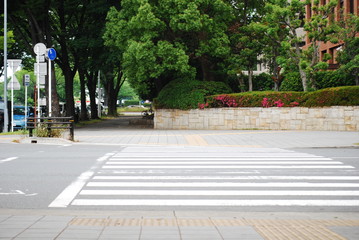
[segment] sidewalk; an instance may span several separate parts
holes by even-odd
[[[60,212],[52,211],[18,210],[0,210],[0,239],[62,239],[84,239],[89,240],[94,239],[153,240],[157,239],[166,240],[180,239],[185,240],[255,240],[304,239],[327,240],[345,239],[354,240],[359,238],[359,222],[357,214],[349,213],[255,213],[215,212],[101,212],[62,211]]]
[[[265,147],[288,148],[323,148],[327,147],[331,148],[338,147],[359,147],[359,132],[350,132],[308,131],[281,131],[259,130],[158,130],[146,128],[142,126],[128,126],[128,120],[134,117],[125,116],[117,119],[106,120],[84,127],[75,129],[75,143],[65,139],[43,138],[30,138],[26,136],[16,135],[4,135],[0,136],[0,143],[28,143],[63,144],[82,144],[105,145],[121,145],[125,146],[136,145],[186,146],[205,146],[209,147],[213,146],[222,147]]]
[[[157,239],[170,240],[174,239],[189,240],[201,239],[206,240],[245,240],[316,239],[329,240],[344,239],[355,240],[359,239],[359,212],[302,212],[204,212],[183,212],[179,211],[147,212],[136,211],[120,212],[53,210],[0,209],[0,240],[9,239],[32,239],[36,240],[47,239],[120,239],[153,240]],[[27,144],[33,144],[36,140],[37,144],[85,145],[144,146],[189,146],[235,148],[241,147],[266,148],[333,148],[341,147],[346,148],[359,148],[359,132],[266,131],[258,130],[210,131],[157,130],[138,127],[131,127],[127,125],[128,116],[118,119],[108,120],[82,128],[75,129],[75,143],[64,139],[38,138],[30,138],[18,135],[0,135],[0,143]]]

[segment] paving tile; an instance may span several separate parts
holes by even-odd
[[[12,216],[7,220],[12,221],[12,220],[15,221],[22,221],[20,222],[27,221],[31,221],[35,222],[38,221],[44,217],[42,216],[26,215],[25,216],[19,215],[15,215],[17,216]]]
[[[0,222],[1,222],[11,217],[11,215],[0,215]]]
[[[102,237],[102,236],[99,238],[97,239],[102,240],[139,240],[139,236],[137,235],[129,235],[125,236],[110,236]]]
[[[140,240],[181,240],[181,238],[178,234],[178,236],[170,235],[161,235],[157,236],[149,235],[144,235],[146,236],[141,236]]]
[[[221,235],[225,240],[230,239],[254,239],[263,240],[263,239],[259,233],[255,231],[255,230],[253,227],[249,226],[236,226],[230,227],[224,226],[226,227],[221,226],[219,227],[218,228],[218,232],[219,231]]]
[[[22,228],[12,228],[8,229],[0,229],[0,238],[10,238],[14,237],[24,231],[24,229]]]
[[[65,222],[39,222],[32,224],[30,228],[33,229],[63,229],[67,227],[67,223]]]
[[[54,239],[57,235],[58,237],[59,232],[28,232],[27,233],[26,231],[17,236],[20,238],[43,238]]]
[[[332,227],[327,227],[327,228],[336,233],[342,236],[348,240],[358,240],[359,238],[359,227],[357,226],[330,226]]]
[[[193,235],[181,235],[181,239],[184,240],[223,240],[223,238],[221,237],[213,236],[209,236]],[[244,240],[246,239],[242,239],[240,240]]]
[[[74,219],[76,217],[74,216],[47,216],[43,217],[40,221],[39,219],[39,222],[68,222]]]

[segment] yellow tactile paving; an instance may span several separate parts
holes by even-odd
[[[185,138],[189,145],[198,146],[207,146],[209,145],[207,141],[200,136],[200,135],[195,134],[193,135],[184,135]]]
[[[83,226],[135,226],[158,227],[205,227],[209,226],[218,227],[252,226],[265,240],[288,240],[292,239],[299,240],[345,240],[345,238],[330,230],[326,227],[333,226],[359,226],[359,220],[300,220],[280,219],[276,220],[268,219],[246,219],[224,218],[81,218],[80,217],[72,220],[68,225]]]

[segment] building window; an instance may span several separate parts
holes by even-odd
[[[354,0],[349,0],[349,13],[354,14]]]
[[[307,19],[310,19],[312,16],[312,4],[308,4],[307,7]]]

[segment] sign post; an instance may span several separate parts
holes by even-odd
[[[14,90],[20,90],[20,85],[18,81],[15,76],[15,72],[21,63],[22,60],[14,59],[8,59],[8,61],[10,64],[10,65],[12,72],[12,76],[10,84],[9,83],[7,87],[8,91],[10,88],[11,92],[11,132],[13,132],[14,128]]]
[[[27,110],[28,112],[27,103],[27,89],[30,83],[30,76],[29,74],[25,74],[23,77],[23,84],[25,88],[25,124],[27,128],[27,118],[28,114]]]
[[[51,117],[52,113],[52,65],[51,61],[53,61],[56,57],[56,53],[55,49],[51,48],[48,48],[47,50],[47,54],[46,55],[48,59],[48,90],[49,98],[48,96],[49,102],[48,110],[49,110],[48,116]]]
[[[42,63],[43,62],[42,58],[43,59],[46,52],[46,45],[42,43],[37,43],[34,47],[34,52],[37,56],[36,58],[37,62],[35,65],[35,69],[34,69],[37,74],[37,112],[40,116],[40,74],[40,59]],[[37,115],[35,110],[35,112],[35,118]]]

